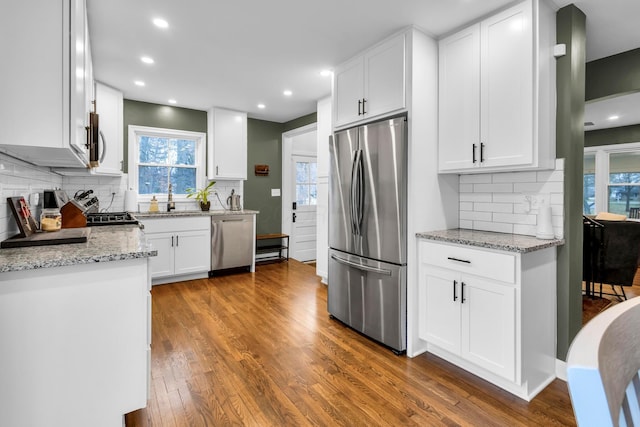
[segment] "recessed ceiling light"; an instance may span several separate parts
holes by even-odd
[[[178,102],[174,99],[169,99],[168,102],[170,104],[175,104]]]
[[[153,64],[154,62],[154,61],[151,57],[145,56],[144,56],[140,58],[142,62],[146,63],[147,64]]]
[[[260,109],[262,109],[266,108],[266,105],[261,103],[256,106]]]
[[[145,82],[143,81],[138,80],[134,82],[135,84],[135,85],[143,87],[145,86]]]
[[[157,27],[162,28],[168,28],[168,22],[165,20],[161,18],[156,18],[152,20],[154,21],[153,22]]]
[[[327,69],[323,70],[320,73],[321,76],[326,77],[330,76],[332,73],[332,71]]]
[[[612,121],[620,119],[619,118],[619,116],[617,115],[613,115],[611,116],[610,117],[609,115],[608,120]]]
[[[284,90],[283,94],[286,96],[290,96],[292,95],[292,91],[290,90]]]

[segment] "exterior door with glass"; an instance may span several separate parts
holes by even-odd
[[[299,261],[312,261],[316,259],[316,216],[317,194],[317,160],[315,156],[292,155],[292,186],[293,193],[292,197],[293,203],[292,209],[290,245],[291,254],[290,257]]]

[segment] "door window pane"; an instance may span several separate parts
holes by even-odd
[[[308,162],[296,161],[295,170],[296,168],[296,201],[299,206],[317,205],[317,189],[316,185],[317,177],[317,162]]]

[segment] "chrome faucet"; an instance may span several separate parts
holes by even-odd
[[[170,212],[171,210],[175,210],[175,202],[173,201],[172,190],[172,185],[173,184],[169,183],[168,190],[168,195],[167,212]]]

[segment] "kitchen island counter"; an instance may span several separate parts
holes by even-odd
[[[195,216],[209,216],[232,215],[255,214],[259,214],[259,211],[253,210],[212,210],[208,211],[194,210],[186,210],[182,211],[178,210],[173,210],[170,212],[131,212],[135,217],[142,220],[152,218],[182,217]]]
[[[91,227],[91,232],[86,243],[79,243],[4,249],[0,249],[0,273],[84,264],[103,262],[118,261],[156,256],[158,252],[149,248],[142,230],[137,225],[126,225],[122,226]]]
[[[450,229],[416,233],[417,237],[429,240],[433,240],[442,242],[473,246],[489,249],[520,253],[527,253],[565,244],[563,239],[552,239],[548,240],[538,239],[534,236],[494,232],[464,229]]]

